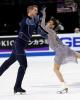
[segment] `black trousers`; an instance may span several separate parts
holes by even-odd
[[[1,65],[0,70],[0,75],[2,75],[10,66],[11,65],[12,65],[17,59],[20,65],[19,69],[18,70],[16,81],[15,86],[13,87],[18,88],[20,88],[21,87],[23,78],[27,67],[27,62],[26,55],[24,50],[25,44],[23,43],[19,40],[16,42],[15,43],[13,47],[13,50],[9,59],[8,59]]]

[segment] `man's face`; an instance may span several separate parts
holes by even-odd
[[[36,7],[34,7],[31,11],[30,9],[30,13],[31,13],[33,17],[37,16],[38,12],[38,8]]]

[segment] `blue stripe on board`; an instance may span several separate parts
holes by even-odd
[[[26,53],[27,56],[51,56],[55,55],[55,52],[37,52],[33,53]],[[0,57],[9,57],[11,55],[8,53],[4,53],[6,54],[0,54]]]

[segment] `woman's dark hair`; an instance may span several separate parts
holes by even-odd
[[[51,16],[50,21],[54,21],[53,22],[55,26],[54,29],[59,25],[58,20],[53,17],[52,18]]]

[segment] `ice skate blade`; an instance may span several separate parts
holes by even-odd
[[[65,89],[58,91],[57,90],[57,94],[63,94],[68,93],[68,88],[65,88]]]
[[[25,95],[27,93],[25,92],[14,92],[14,95]]]

